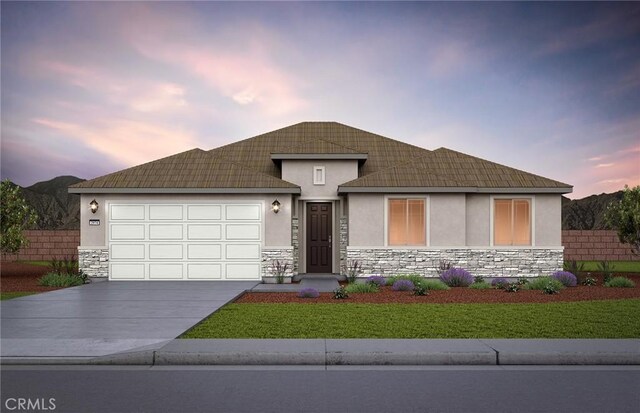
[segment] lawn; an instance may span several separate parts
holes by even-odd
[[[295,304],[229,304],[186,332],[181,338],[636,338],[640,337],[640,299],[534,304]]]
[[[610,263],[612,267],[614,272],[636,273],[640,273],[640,260],[638,261],[611,261]],[[584,267],[583,271],[598,272],[600,271],[599,266],[600,261],[578,261],[584,264]]]
[[[35,294],[38,292],[1,292],[0,295],[0,300],[6,300],[14,298]]]

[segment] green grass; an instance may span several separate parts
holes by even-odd
[[[44,266],[46,267],[51,265],[51,261],[17,261],[20,263],[38,266]]]
[[[490,289],[492,288],[490,284],[486,282],[483,281],[483,282],[471,284],[468,288],[473,289]]]
[[[36,294],[38,293],[36,292],[1,292],[0,295],[0,300],[6,300],[14,298]]]
[[[379,292],[379,288],[376,284],[370,283],[353,283],[347,285],[345,289],[348,294],[355,293],[375,293]]]
[[[635,283],[631,280],[625,277],[613,277],[603,285],[607,287],[618,288],[631,288],[635,287]]]
[[[38,280],[39,285],[53,287],[67,287],[76,286],[84,284],[84,282],[79,276],[75,275],[67,274],[49,273],[46,274]]]
[[[629,316],[640,313],[640,299],[553,303],[537,304],[338,304],[229,304],[184,334],[181,338],[636,338],[640,337],[640,317]]]
[[[614,272],[623,272],[640,273],[640,260],[638,261],[610,261],[611,267]],[[578,261],[584,264],[584,268],[583,271],[588,272],[599,272],[599,261]]]

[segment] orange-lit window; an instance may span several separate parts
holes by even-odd
[[[494,245],[531,245],[531,214],[530,201],[526,199],[496,199],[494,203]]]
[[[426,245],[425,203],[425,199],[390,199],[388,207],[388,245]]]

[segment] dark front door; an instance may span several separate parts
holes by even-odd
[[[332,203],[307,203],[306,231],[307,273],[332,273]]]

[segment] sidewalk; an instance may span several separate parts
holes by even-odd
[[[216,365],[447,365],[640,365],[640,339],[408,339],[214,339],[175,339],[160,347],[143,347],[135,350],[98,357],[4,357],[0,360],[3,365]]]

